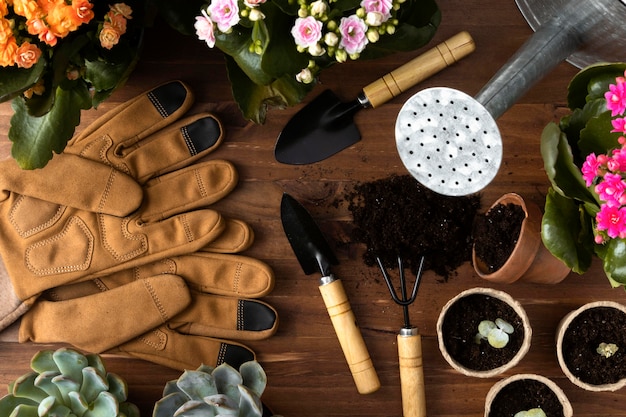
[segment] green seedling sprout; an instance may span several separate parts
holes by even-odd
[[[614,355],[617,351],[619,349],[617,345],[613,343],[606,343],[602,342],[602,344],[601,342],[596,350],[597,353],[605,357],[605,358],[609,358]]]
[[[503,348],[509,343],[509,335],[514,332],[513,326],[499,317],[495,322],[488,320],[481,321],[478,326],[478,332],[475,338],[476,343],[480,343],[483,340],[487,340],[490,345],[495,348]]]
[[[525,411],[521,411],[515,414],[514,417],[546,417],[546,415],[544,411],[540,408],[535,408]]]

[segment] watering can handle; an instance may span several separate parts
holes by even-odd
[[[441,43],[363,88],[363,92],[369,105],[374,108],[381,105],[443,69],[455,63],[475,50],[475,43],[468,32],[463,31]]]
[[[372,393],[380,388],[380,382],[361,333],[357,325],[356,320],[341,280],[333,279],[318,287],[323,298],[329,315],[359,393],[364,394]]]
[[[426,408],[423,366],[421,337],[416,328],[404,329],[397,336],[397,341],[402,399],[403,417],[426,417]]]

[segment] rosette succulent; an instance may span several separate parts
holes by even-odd
[[[182,417],[201,416],[205,417],[220,416],[259,417],[270,414],[264,408],[260,398],[266,386],[267,381],[266,374],[258,362],[250,361],[241,365],[239,372],[229,365],[224,363],[215,368],[203,365],[194,371],[185,371],[177,380],[169,381],[164,388],[163,398],[156,403],[153,413],[153,417]]]
[[[107,372],[99,355],[94,354],[84,355],[72,349],[62,348],[56,351],[46,350],[36,353],[31,362],[32,371],[20,377],[8,386],[9,394],[0,399],[0,416],[14,417],[139,417],[139,410],[134,404],[127,402],[127,386],[124,380],[115,374]]]

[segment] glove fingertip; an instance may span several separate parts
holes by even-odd
[[[159,113],[165,118],[177,112],[181,109],[185,111],[193,101],[193,94],[190,88],[184,83],[181,81],[177,80],[160,85],[148,93],[148,97],[151,101]]]

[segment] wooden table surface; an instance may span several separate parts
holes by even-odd
[[[347,240],[346,231],[351,219],[347,206],[332,204],[353,184],[406,173],[395,149],[394,121],[403,103],[421,88],[445,85],[474,95],[532,33],[513,0],[439,0],[443,20],[434,40],[420,51],[398,54],[372,62],[340,64],[322,73],[321,83],[306,101],[329,87],[345,100],[354,98],[363,86],[461,30],[468,30],[478,46],[473,54],[379,108],[361,111],[354,117],[362,133],[362,140],[348,149],[320,163],[300,166],[284,165],[274,160],[273,149],[277,135],[299,107],[269,111],[266,124],[258,125],[243,120],[232,98],[221,52],[206,49],[202,42],[179,36],[164,26],[148,30],[142,59],[126,86],[98,109],[84,113],[80,130],[108,109],[164,81],[176,78],[186,81],[196,90],[197,102],[194,111],[213,111],[224,122],[229,137],[213,156],[234,161],[242,178],[236,191],[216,206],[228,215],[248,221],[256,231],[256,242],[247,254],[268,262],[276,273],[276,289],[265,300],[275,306],[281,318],[278,333],[269,340],[251,343],[270,380],[263,399],[275,412],[287,416],[397,416],[402,414],[397,355],[396,335],[402,324],[402,309],[393,303],[378,270],[363,265],[358,245],[335,244]],[[435,328],[438,315],[446,301],[467,287],[488,286],[504,290],[519,300],[528,312],[533,329],[532,347],[524,360],[502,377],[518,373],[538,373],[554,380],[567,393],[577,416],[626,416],[626,391],[611,393],[589,393],[569,383],[557,364],[554,336],[557,323],[567,312],[587,302],[603,299],[626,302],[624,290],[611,288],[597,262],[583,277],[572,273],[561,283],[553,286],[521,283],[494,286],[478,278],[469,264],[464,264],[448,282],[442,283],[434,273],[426,272],[416,301],[410,308],[411,319],[423,336],[424,369],[428,415],[433,416],[482,416],[486,392],[499,378],[477,379],[460,375],[447,364],[438,350]],[[342,279],[383,387],[371,395],[358,395],[317,287],[317,276],[304,276],[284,234],[279,219],[280,198],[285,190],[301,201],[318,221],[341,260],[334,274]],[[566,86],[578,69],[564,61],[537,84],[497,121],[504,141],[504,160],[496,179],[482,193],[485,206],[505,192],[518,192],[542,207],[548,184],[539,150],[540,133],[545,125],[565,113]],[[135,359],[105,356],[107,368],[128,380],[131,400],[139,405],[144,416],[151,415],[152,406],[160,397],[164,382],[179,376],[179,372]],[[19,344],[8,341],[0,343],[0,384],[6,384],[27,371],[31,356],[40,349],[60,347],[55,345]],[[9,156],[10,146],[7,136],[11,111],[9,103],[0,105],[0,153]]]

